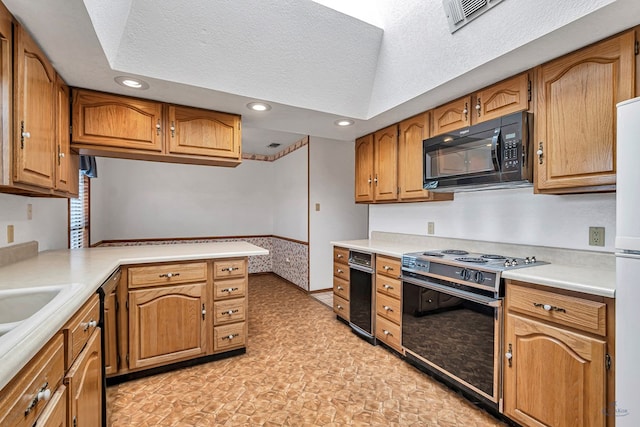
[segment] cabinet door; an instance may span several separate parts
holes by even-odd
[[[369,134],[356,140],[355,145],[355,202],[373,202],[374,196],[373,178],[374,160],[374,149],[373,134]]]
[[[529,75],[525,73],[498,83],[482,90],[476,93],[473,100],[473,108],[471,109],[472,123],[479,123],[505,115],[529,109],[530,94],[529,87]]]
[[[97,150],[101,146],[156,152],[162,152],[162,104],[157,102],[83,90],[73,89],[72,119],[73,123],[72,144],[95,146]]]
[[[56,74],[55,97],[55,117],[56,121],[55,144],[55,189],[68,194],[78,196],[79,174],[79,155],[71,153],[70,146],[70,92],[69,88],[60,77]]]
[[[22,26],[17,25],[15,33],[14,55],[15,113],[14,133],[15,161],[14,177],[15,181],[50,189],[54,187],[54,93],[55,71],[44,54]]]
[[[33,427],[66,427],[68,419],[67,416],[67,407],[68,405],[67,390],[64,385],[60,385],[47,404],[46,408],[38,419]]]
[[[105,342],[104,351],[105,375],[112,375],[118,372],[117,348],[118,344],[117,337],[117,324],[116,299],[117,293],[115,289],[114,291],[105,297],[103,314],[104,318],[104,340]]]
[[[374,201],[388,201],[397,199],[397,164],[398,142],[398,128],[396,124],[374,133]]]
[[[559,190],[595,186],[611,186],[615,185],[616,103],[634,97],[634,52],[635,36],[633,30],[622,35],[580,50],[561,58],[540,66],[537,72],[537,113],[535,119],[536,137],[534,151],[539,150],[540,155],[534,160],[536,175],[536,190]]]
[[[168,108],[168,119],[166,137],[168,141],[168,153],[173,154],[178,154],[208,156],[241,159],[241,137],[240,116],[193,108],[171,105]]]
[[[438,107],[433,110],[433,123],[431,135],[433,136],[452,131],[469,126],[471,123],[470,117],[471,97],[467,96]]]
[[[65,383],[69,391],[68,426],[100,426],[102,422],[102,392],[103,382],[102,375],[101,332],[98,327],[92,335],[84,349],[77,358],[65,377]]]
[[[13,43],[12,28],[12,17],[9,11],[5,8],[3,4],[0,4],[0,113],[4,119],[0,121],[0,185],[11,185],[13,177],[11,169],[12,165],[11,154],[13,150],[11,148],[12,141],[11,128],[10,124],[13,117],[12,92],[13,79],[12,74],[12,47]]]
[[[505,350],[512,353],[511,366],[505,360],[504,389],[505,414],[526,426],[545,426],[562,427],[569,426],[592,427],[605,425],[606,393],[605,356],[606,342],[591,337],[515,315],[509,314],[506,321],[505,342]]]
[[[129,292],[129,348],[130,354],[129,367],[133,369],[161,365],[187,358],[204,355],[206,348],[206,311],[206,283],[143,289]]]

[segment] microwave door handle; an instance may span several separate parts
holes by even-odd
[[[500,144],[501,138],[501,129],[496,129],[498,131],[494,135],[492,139],[492,159],[495,172],[501,172],[502,156],[502,152]]]

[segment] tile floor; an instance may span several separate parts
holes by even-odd
[[[346,325],[338,321],[330,308],[274,275],[258,275],[249,278],[249,330],[247,354],[108,387],[108,412],[112,426],[340,426],[346,425],[475,427],[504,426],[501,422],[472,405],[458,395],[414,368],[381,346],[372,346],[355,336]]]
[[[330,291],[326,292],[320,292],[311,294],[311,296],[326,305],[332,308],[333,306],[333,291]]]

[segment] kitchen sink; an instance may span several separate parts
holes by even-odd
[[[43,309],[55,305],[57,306],[56,301],[60,302],[59,299],[67,294],[65,291],[71,290],[74,285],[59,285],[40,287],[0,290],[0,338],[18,326],[25,320],[33,316]]]

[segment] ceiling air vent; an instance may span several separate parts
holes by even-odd
[[[502,1],[503,0],[443,0],[443,5],[449,25],[451,33],[453,33]]]

